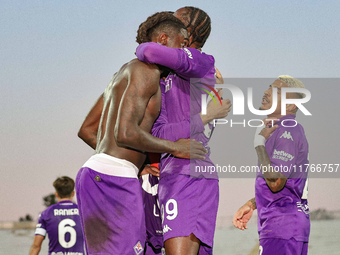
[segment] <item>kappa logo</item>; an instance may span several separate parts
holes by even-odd
[[[193,59],[192,53],[186,48],[183,48],[183,49],[187,54],[190,59]]]
[[[136,255],[140,255],[143,251],[144,250],[139,240],[138,242],[133,248],[136,254]]]
[[[172,231],[172,229],[166,224],[163,229],[163,234],[169,232],[167,231]]]
[[[285,131],[280,137],[281,138],[289,139],[293,141],[294,141],[292,137],[290,132]]]

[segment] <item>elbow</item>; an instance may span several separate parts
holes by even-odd
[[[80,139],[84,140],[85,139],[85,135],[86,133],[83,127],[81,127],[78,132],[77,134]]]
[[[115,130],[114,135],[117,146],[122,147],[131,147],[132,144],[137,141],[136,137],[135,132],[131,131],[131,129],[130,128],[122,127],[116,127]]]
[[[79,138],[86,142],[87,141],[93,137],[96,137],[97,135],[97,130],[92,129],[91,127],[83,126],[79,129],[77,136],[78,135]]]

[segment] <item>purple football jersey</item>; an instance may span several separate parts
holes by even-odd
[[[213,57],[197,50],[192,48],[186,48],[178,49],[170,48],[154,43],[144,43],[137,47],[136,54],[139,60],[149,63],[156,63],[172,69],[175,73],[170,73],[164,82],[161,82],[162,96],[162,105],[161,112],[153,127],[152,134],[157,137],[173,141],[183,138],[190,138],[201,142],[208,151],[205,160],[192,160],[177,158],[169,154],[162,154],[160,166],[161,172],[161,178],[168,174],[180,174],[191,175],[197,177],[202,176],[206,178],[218,178],[217,173],[214,174],[190,171],[191,166],[196,166],[205,167],[214,165],[210,159],[210,148],[208,144],[211,132],[207,135],[199,114],[201,110],[201,96],[204,91],[199,89],[201,81],[190,82],[190,78],[200,78],[205,80],[209,85],[214,86],[215,82],[215,69],[214,65],[215,61]],[[212,129],[211,124],[208,128]]]
[[[307,199],[308,185],[306,168],[308,163],[308,143],[302,126],[295,121],[295,115],[288,115],[283,117],[275,123],[278,127],[267,140],[265,146],[273,166],[288,178],[284,188],[281,191],[274,193],[269,189],[261,172],[257,174],[255,185],[256,202],[258,211],[258,230],[260,238],[279,238],[287,240],[293,238],[298,241],[308,242],[310,229],[309,211]]]
[[[52,205],[40,214],[37,225],[35,235],[39,235],[46,236],[48,233],[49,241],[49,254],[55,253],[66,254],[69,252],[72,252],[79,255],[84,254],[84,243],[79,214],[78,208],[76,204],[71,201],[62,201],[58,203],[53,205]]]

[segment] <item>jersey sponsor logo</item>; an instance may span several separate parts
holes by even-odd
[[[276,159],[282,160],[286,162],[289,161],[287,160],[292,161],[294,159],[294,158],[295,157],[290,154],[284,151],[283,150],[279,151],[275,149],[274,148],[273,157],[271,158]]]
[[[285,131],[280,137],[281,138],[283,138],[294,141],[292,136],[290,132]]]
[[[172,231],[172,229],[166,224],[163,228],[163,234],[167,233],[168,231]]]
[[[192,53],[186,48],[183,48],[183,49],[190,59],[193,59]]]
[[[136,254],[136,255],[140,255],[143,251],[144,250],[139,240],[137,243],[133,248]]]
[[[54,209],[54,216],[60,216],[75,215],[79,215],[79,210],[76,208],[72,208],[74,209]]]

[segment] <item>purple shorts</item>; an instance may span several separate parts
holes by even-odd
[[[264,238],[260,240],[259,255],[274,255],[272,254],[279,255],[307,255],[308,249],[308,242],[297,241],[293,238],[292,238],[288,240],[277,238]]]
[[[141,187],[134,168],[127,163],[127,161],[114,158],[105,154],[96,154],[89,159],[79,171],[76,180],[76,188],[77,198],[81,221],[88,255],[95,254],[107,255],[117,254],[138,255],[143,254],[146,237],[145,220]],[[122,177],[125,170],[127,177]],[[121,177],[113,176],[115,174]]]
[[[158,193],[161,210],[163,233],[163,238],[165,242],[168,238],[189,236],[192,232],[202,243],[199,255],[200,254],[211,254],[212,250],[216,220],[219,198],[219,187],[217,179],[194,178],[187,175],[168,175],[160,179]]]

